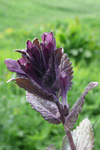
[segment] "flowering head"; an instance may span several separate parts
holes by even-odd
[[[17,61],[12,59],[6,59],[5,62],[9,71],[13,72],[17,72],[16,73],[17,78],[10,79],[13,81],[19,86],[27,91],[27,99],[28,101],[35,110],[41,113],[42,117],[49,122],[55,124],[63,123],[66,133],[70,135],[69,130],[71,130],[77,119],[80,112],[85,101],[85,97],[86,95],[90,90],[98,85],[98,82],[90,82],[90,83],[85,90],[78,100],[73,106],[71,111],[69,113],[69,106],[67,100],[67,93],[70,89],[72,85],[72,81],[71,81],[73,77],[72,75],[73,73],[72,68],[72,63],[70,63],[68,56],[64,53],[62,48],[56,48],[56,42],[52,32],[48,33],[43,33],[42,38],[42,42],[40,43],[38,39],[39,38],[34,39],[32,43],[29,39],[26,43],[26,49],[22,50],[17,50],[15,51],[21,53],[22,57],[22,58],[18,59]],[[71,142],[70,146],[75,150],[76,149],[71,137],[72,136],[67,136],[70,137]],[[61,103],[59,100],[60,96],[61,98]],[[93,141],[92,144],[93,146]]]
[[[43,33],[42,38],[42,43],[39,43],[39,41],[37,38],[33,40],[33,42],[32,43],[29,39],[26,44],[26,49],[22,50],[16,50],[16,52],[18,52],[22,54],[22,58],[18,59],[17,61],[10,59],[6,59],[5,62],[9,71],[16,72],[16,74],[18,78],[12,80],[15,80],[18,85],[22,87],[25,83],[25,82],[29,82],[29,83],[31,87],[31,84],[35,86],[31,92],[29,85],[26,83],[26,85],[24,86],[28,86],[29,87],[23,87],[26,91],[27,90],[33,94],[42,98],[50,101],[54,101],[55,100],[55,96],[57,96],[57,97],[61,95],[62,97],[63,104],[66,105],[65,95],[70,88],[72,83],[71,81],[72,77],[71,74],[73,73],[72,70],[71,64],[69,61],[69,59],[66,54],[63,53],[63,49],[62,48],[56,49],[56,42],[52,32],[48,33]],[[34,88],[36,88],[37,91],[36,92]],[[43,94],[44,92],[44,96],[42,96]],[[40,91],[41,89],[41,93]]]
[[[58,98],[61,97],[62,99],[61,105],[65,115],[68,114],[69,110],[69,106],[67,102],[67,98],[66,96],[68,91],[72,85],[71,79],[73,78],[72,73],[73,73],[71,64],[67,55],[65,54],[64,53],[62,48],[56,48],[56,42],[52,32],[48,33],[43,33],[42,38],[42,42],[40,43],[38,39],[39,38],[35,38],[32,43],[29,39],[26,43],[26,49],[20,50],[14,50],[17,52],[21,53],[22,57],[23,58],[18,59],[17,61],[12,59],[6,59],[5,62],[9,71],[13,72],[17,72],[16,73],[17,78],[11,79],[13,81],[22,88],[31,93],[35,96],[41,99],[49,101],[54,102],[58,101]]]

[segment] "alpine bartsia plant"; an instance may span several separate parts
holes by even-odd
[[[42,38],[42,42],[40,43],[38,39],[39,38],[35,38],[32,43],[29,39],[26,43],[26,49],[20,50],[14,50],[17,52],[21,53],[22,57],[22,58],[18,59],[17,61],[12,59],[6,59],[5,62],[9,71],[13,72],[17,72],[16,73],[17,78],[14,78],[9,81],[15,81],[16,84],[20,87],[27,91],[26,94],[27,100],[35,110],[41,113],[42,117],[50,123],[57,124],[57,125],[61,123],[63,124],[69,143],[70,146],[69,149],[74,150],[78,150],[80,149],[76,145],[82,142],[79,140],[77,144],[77,141],[73,136],[74,135],[78,138],[77,136],[70,131],[77,120],[79,114],[85,101],[85,97],[89,90],[90,90],[99,84],[96,82],[90,82],[89,84],[83,93],[75,104],[71,111],[67,100],[67,95],[68,89],[69,91],[72,86],[73,70],[72,64],[69,59],[67,55],[68,54],[64,54],[63,48],[56,48],[56,42],[52,32],[48,33],[43,33]],[[66,150],[67,148],[67,144],[63,145],[68,142],[66,141],[65,143],[65,137],[64,139],[62,149],[62,150]],[[92,144],[90,144],[90,148],[89,148],[85,146],[85,150],[91,150],[93,149],[93,142],[91,142]],[[46,149],[51,150],[55,149],[54,146],[51,146]],[[91,140],[89,139],[86,144],[88,145],[88,144]],[[79,134],[77,133],[76,133],[78,129],[73,133]],[[81,145],[81,149],[79,150],[82,150],[82,146]],[[82,131],[78,131],[79,133]],[[84,141],[83,144],[85,144]],[[61,102],[60,100],[61,97]]]

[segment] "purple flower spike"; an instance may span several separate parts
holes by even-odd
[[[38,99],[42,99],[42,105],[47,105],[47,103],[43,102],[46,100],[50,102],[50,108],[48,109],[52,109],[52,104],[54,108],[52,111],[52,115],[50,116],[51,113],[49,113],[49,118],[47,117],[43,117],[47,120],[52,123],[56,123],[57,124],[61,122],[60,117],[60,115],[57,106],[53,104],[58,101],[59,97],[61,96],[62,100],[62,104],[61,104],[63,111],[63,112],[66,117],[69,113],[69,106],[67,100],[66,101],[67,96],[66,96],[68,91],[72,85],[71,79],[73,78],[72,73],[73,73],[72,69],[71,64],[68,57],[64,53],[62,48],[60,48],[56,49],[56,42],[52,32],[48,33],[43,33],[42,38],[42,43],[39,42],[38,38],[35,38],[32,43],[29,39],[26,43],[26,49],[22,50],[17,50],[15,51],[21,53],[22,57],[16,61],[11,59],[6,59],[5,62],[9,71],[16,72],[17,78],[15,79],[10,79],[13,81],[19,86],[25,90],[29,92],[27,97],[27,98],[29,102],[32,106],[33,108],[41,113],[43,108],[49,108],[46,106],[41,106],[41,110],[40,112],[39,110],[40,106],[39,107],[35,106],[36,102],[38,106],[41,103],[37,102]],[[29,93],[33,94],[35,96],[30,96],[30,94]],[[32,99],[30,101],[30,97],[33,98],[33,102]],[[34,102],[33,103],[35,97],[36,101]],[[43,113],[42,116],[46,116]],[[57,111],[55,113],[54,109],[55,110]]]

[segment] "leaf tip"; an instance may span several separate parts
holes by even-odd
[[[89,85],[90,89],[94,88],[95,87],[100,83],[98,82],[90,82]]]

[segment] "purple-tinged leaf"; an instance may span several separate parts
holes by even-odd
[[[53,146],[55,145],[50,145],[50,146],[45,149],[47,150],[58,150]]]
[[[78,127],[72,132],[72,136],[74,141],[75,147],[76,145],[76,150],[94,150],[94,134],[92,128],[92,126],[89,120],[88,119],[84,119],[79,125],[80,126],[76,126]],[[63,138],[62,149],[63,150],[71,150],[69,144],[67,137],[66,136]]]
[[[98,82],[90,82],[88,86],[87,86],[85,90],[78,100],[74,105],[71,111],[67,117],[65,119],[65,124],[66,128],[71,129],[72,129],[74,124],[76,123],[78,116],[82,109],[82,107],[85,101],[85,97],[89,91],[98,85]]]
[[[41,113],[42,117],[50,123],[57,124],[61,123],[60,116],[58,109],[55,103],[47,101],[44,100],[39,98],[28,92],[26,93],[27,101],[31,104],[32,108]]]
[[[34,82],[31,82],[33,81],[27,78],[15,78],[17,79],[12,79],[12,81],[16,81],[15,82],[18,86],[31,93],[38,97],[39,97],[45,100],[51,101],[55,101],[54,96],[55,95],[53,95],[50,93],[49,93]]]

